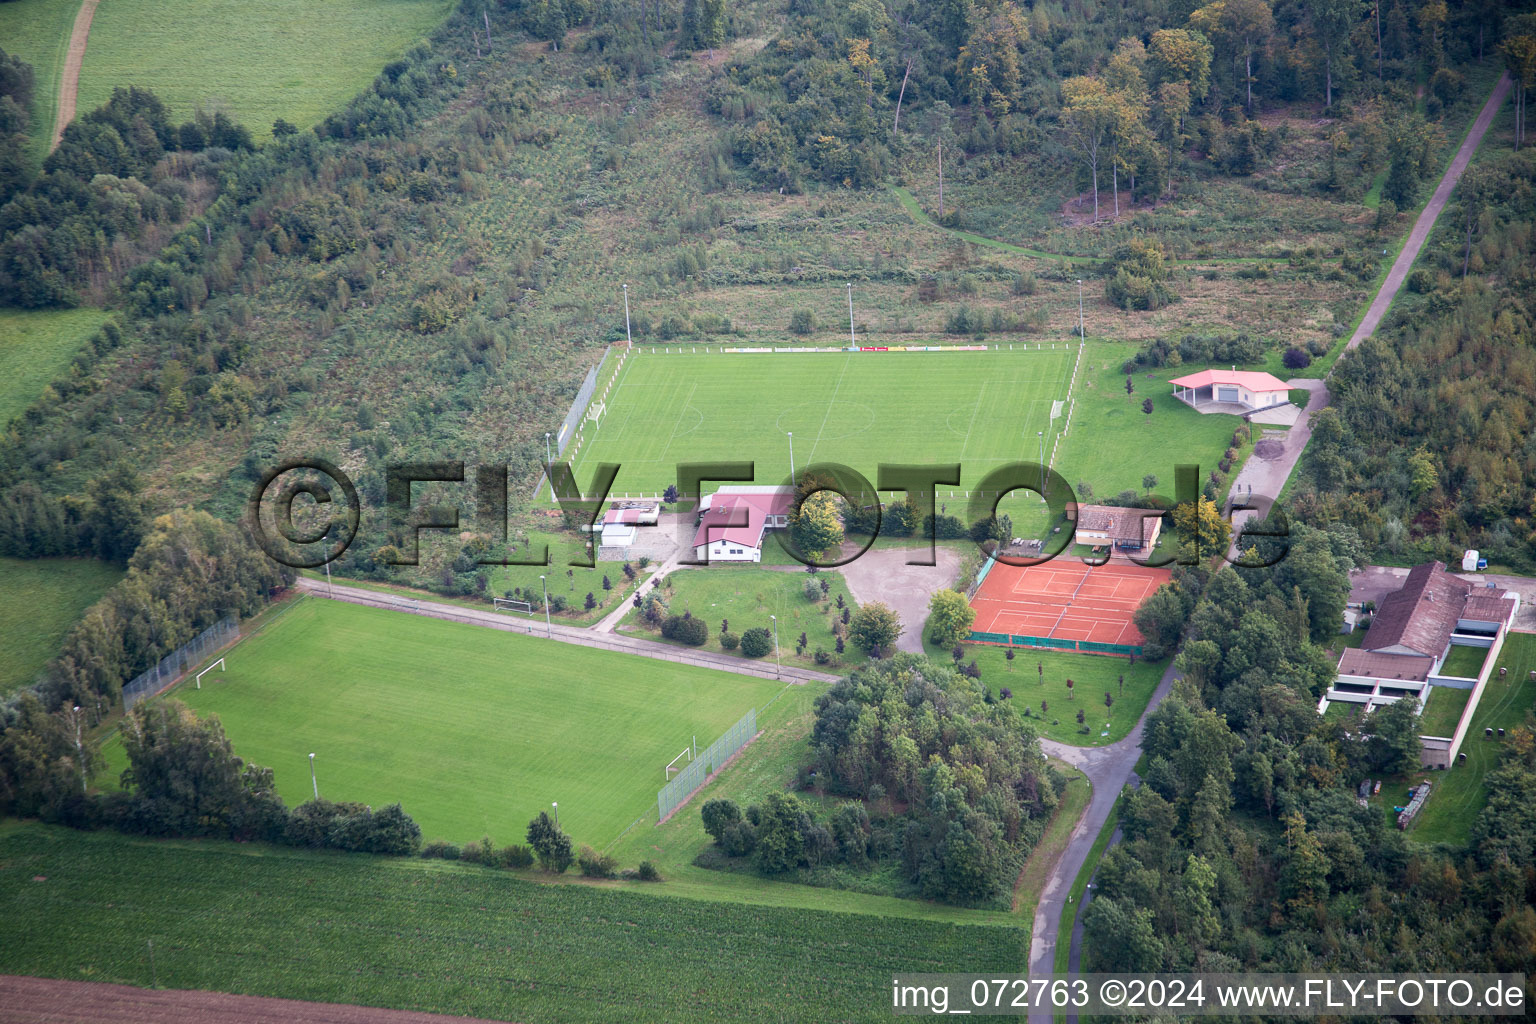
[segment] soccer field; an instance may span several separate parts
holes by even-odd
[[[875,484],[879,463],[962,463],[962,488],[975,485],[989,470],[1009,461],[1040,459],[1039,431],[1044,431],[1047,459],[1055,432],[1066,420],[1050,421],[1052,401],[1065,401],[1077,348],[1058,342],[1055,348],[955,352],[713,353],[635,349],[607,402],[604,418],[589,436],[577,460],[577,479],[587,481],[596,462],[619,463],[614,494],[657,494],[676,481],[679,463],[714,461],[755,461],[757,481],[778,483],[790,475],[790,432],[797,469],[818,462],[837,462],[858,470]]]
[[[697,735],[701,750],[752,708],[762,706],[783,688],[781,683],[568,645],[527,636],[319,599],[305,599],[226,654],[226,671],[205,674],[200,691],[185,683],[173,693],[200,714],[217,713],[240,756],[274,769],[278,790],[291,807],[311,797],[308,754],[313,751],[321,796],[379,806],[399,801],[426,835],[461,843],[488,834],[499,844],[522,841],[528,820],[558,800],[561,827],[579,844],[603,847],[647,812],[654,818],[665,765]]]

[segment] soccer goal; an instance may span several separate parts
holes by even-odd
[[[590,404],[586,412],[585,419],[594,422],[599,422],[605,411],[605,402],[598,401]]]
[[[691,762],[693,753],[692,747],[686,748],[670,762],[666,766],[664,772],[664,778],[670,779],[673,773],[683,771],[682,767],[677,767],[679,761],[686,759],[687,762]]]
[[[204,675],[217,668],[221,673],[225,671],[225,661],[222,657],[215,662],[197,673],[195,677],[195,688],[201,690],[201,680]]]
[[[530,602],[503,598],[493,598],[494,609],[498,611],[517,611],[532,615],[532,607]]]

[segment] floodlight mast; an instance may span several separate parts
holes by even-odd
[[[632,348],[633,343],[632,339],[630,319],[630,314],[627,291],[627,283],[624,283],[623,289],[626,329],[626,339],[628,346]]]
[[[311,770],[313,794],[316,801],[319,801],[317,779],[315,773],[315,753],[312,752],[308,754]]]
[[[857,346],[854,330],[854,321],[853,302],[851,292],[851,282],[847,282],[850,325],[850,345]]]
[[[554,810],[555,821],[554,822],[557,831],[559,830],[558,801],[552,803],[552,807]]]
[[[547,587],[546,576],[541,574],[540,577],[543,590],[544,609],[546,614],[546,622],[547,634],[552,635],[552,627],[550,619],[550,612],[547,591]]]
[[[1085,333],[1083,309],[1082,283],[1082,279],[1077,279],[1079,303],[1080,336],[1080,340],[1085,340]]]

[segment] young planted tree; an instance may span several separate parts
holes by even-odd
[[[1068,693],[1069,700],[1074,699],[1074,693],[1075,683],[1073,679],[1067,678],[1065,682]]]
[[[1154,411],[1155,406],[1153,400],[1149,398],[1144,399],[1141,407],[1143,412],[1146,416],[1150,417]]]

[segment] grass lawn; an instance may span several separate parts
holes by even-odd
[[[1217,465],[1242,419],[1226,414],[1200,414],[1175,398],[1167,379],[1202,369],[1194,364],[1139,372],[1132,377],[1135,392],[1127,396],[1122,363],[1137,352],[1138,345],[1089,339],[1074,397],[1076,401],[1067,435],[1062,441],[1053,466],[1072,486],[1086,480],[1100,498],[1114,495],[1124,489],[1141,493],[1144,475],[1158,476],[1157,493],[1173,498],[1174,468],[1180,464],[1199,464],[1202,482]],[[1144,399],[1152,398],[1154,411],[1149,417],[1141,410]]]
[[[794,434],[793,462],[800,470],[815,462],[837,462],[854,468],[876,484],[879,463],[962,463],[962,490],[1002,463],[1038,459],[1037,431],[1046,430],[1049,449],[1051,402],[1064,400],[1076,350],[1062,342],[985,352],[728,354],[636,348],[607,404],[607,415],[581,452],[576,477],[587,480],[591,463],[620,463],[614,493],[659,493],[676,480],[678,463],[755,460],[757,480],[776,483],[790,474],[790,433]]]
[[[1462,678],[1476,678],[1482,669],[1488,652],[1485,648],[1457,645],[1453,645],[1440,670],[1440,675]]]
[[[1429,774],[1435,787],[1409,835],[1418,842],[1467,843],[1472,824],[1487,802],[1483,776],[1497,764],[1508,740],[1484,739],[1484,728],[1511,728],[1522,723],[1536,704],[1536,686],[1529,681],[1529,672],[1536,667],[1536,634],[1510,633],[1496,665],[1510,669],[1505,679],[1493,672],[1487,682],[1461,750],[1468,760],[1446,771]]]
[[[1066,847],[1077,824],[1086,810],[1092,795],[1092,787],[1086,775],[1062,762],[1052,761],[1053,765],[1069,779],[1061,795],[1055,815],[1026,862],[1016,887],[1013,911],[1023,927],[1032,928],[1040,893]]]
[[[92,308],[74,310],[30,311],[0,308],[0,429],[37,399],[46,386],[65,372],[79,349],[106,318],[106,313]],[[0,16],[13,5],[0,3]]]
[[[1166,661],[1150,662],[1138,658],[1133,666],[1127,658],[1016,647],[1011,671],[1003,647],[983,644],[965,644],[965,662],[975,659],[981,672],[981,681],[996,693],[1004,686],[1012,691],[1011,705],[1038,731],[1043,737],[1078,746],[1105,746],[1125,737],[1144,710],[1166,667]],[[952,653],[929,644],[925,635],[925,650],[936,659],[952,663]],[[1103,697],[1107,691],[1114,699],[1113,708],[1106,709]],[[1077,710],[1085,711],[1084,726],[1076,723]],[[1070,678],[1075,682],[1070,694],[1065,681]],[[1123,674],[1125,679],[1123,693],[1118,678]],[[1042,714],[1040,706],[1044,700],[1049,709]],[[1085,726],[1090,730],[1086,735],[1080,731]],[[1102,735],[1108,722],[1108,735]]]
[[[310,798],[307,754],[314,750],[321,794],[379,806],[399,800],[428,836],[463,842],[487,833],[505,843],[520,837],[528,819],[559,800],[561,823],[578,844],[606,845],[636,818],[655,811],[655,792],[663,783],[663,765],[695,736],[707,743],[780,690],[782,684],[365,607],[315,600],[303,602],[227,654],[227,671],[205,677],[201,691],[181,685],[175,694],[200,713],[218,713],[241,756],[275,769],[279,791],[291,805]]]
[[[28,150],[32,160],[39,164],[47,153],[56,117],[60,82],[74,20],[81,6],[80,0],[15,0],[0,4],[0,46],[8,55],[18,57],[33,65],[34,90],[30,113]]]
[[[848,644],[844,654],[836,655],[832,626],[841,616],[835,602],[840,596],[849,610],[857,609],[840,572],[822,571],[813,578],[828,581],[828,598],[813,603],[806,599],[803,589],[809,574],[751,567],[718,565],[703,569],[680,569],[671,573],[661,588],[672,614],[689,612],[707,622],[711,637],[702,649],[718,653],[740,655],[740,651],[724,651],[719,644],[721,620],[729,620],[730,630],[737,635],[754,626],[773,630],[772,614],[778,617],[780,656],[784,662],[838,673],[868,660],[858,649]],[[641,623],[639,609],[632,609],[622,622],[621,629],[628,634],[660,640],[660,634]],[[817,667],[813,655],[819,647],[835,658],[833,663]],[[804,656],[796,655],[796,643],[801,632],[807,633],[808,643]],[[772,652],[764,660],[772,661]]]
[[[1331,700],[1323,714],[1323,718],[1328,721],[1335,721],[1347,729],[1353,727],[1360,719],[1363,705],[1345,701]]]
[[[382,4],[357,0],[198,0],[191,4],[169,5],[148,0],[112,0],[96,10],[81,73],[78,112],[88,112],[107,100],[114,87],[132,84],[150,88],[166,103],[174,119],[185,119],[198,104],[222,106],[259,139],[269,136],[272,122],[280,116],[304,131],[344,104],[369,84],[385,64],[432,31],[452,7],[446,0],[387,0]]]
[[[214,990],[522,1021],[888,1021],[889,978],[894,971],[1018,973],[1025,968],[1028,930],[673,898],[674,883],[541,884],[507,873],[460,863],[317,853],[236,843],[156,841],[8,822],[0,830],[0,973]],[[147,958],[147,942],[154,942],[154,973]]]
[[[1445,737],[1452,736],[1470,697],[1472,691],[1440,686],[1430,688],[1429,698],[1421,714],[1420,734]]]
[[[30,683],[57,653],[64,637],[84,611],[121,578],[122,571],[93,559],[58,558],[26,560],[0,557],[0,649],[0,697]]]

